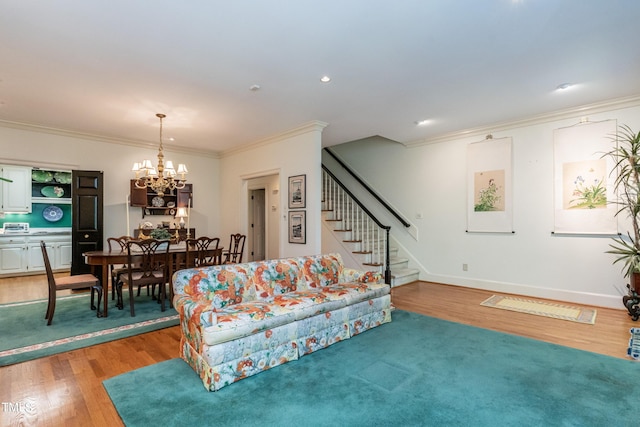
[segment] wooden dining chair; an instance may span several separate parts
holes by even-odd
[[[129,236],[121,236],[119,237],[111,237],[107,239],[108,251],[111,252],[121,252],[126,253],[127,247],[127,241],[134,239]],[[110,271],[112,292],[112,300],[116,299],[115,298],[118,281],[120,280],[119,275],[127,272],[128,270],[127,265],[125,264],[118,266],[110,264]],[[140,292],[138,289],[138,296]]]
[[[161,305],[161,310],[165,312],[166,284],[169,280],[168,276],[170,259],[169,254],[169,240],[144,239],[144,240],[127,242],[127,262],[128,268],[126,273],[120,275],[120,280],[117,291],[118,295],[117,308],[123,309],[123,299],[122,290],[125,284],[128,285],[131,317],[135,317],[133,287],[150,285],[152,288],[152,298],[155,299],[155,285],[159,285],[158,299]]]
[[[224,264],[234,264],[242,262],[243,253],[246,236],[239,233],[235,234],[231,234],[230,239],[229,250],[224,251]]]
[[[95,309],[98,317],[101,317],[100,306],[102,294],[102,287],[98,278],[91,274],[85,274],[60,277],[56,278],[53,273],[47,251],[45,241],[40,242],[48,283],[48,303],[45,318],[47,321],[47,326],[51,325],[54,314],[56,303],[56,295],[58,290],[91,288],[91,301],[90,306],[92,310]],[[94,296],[97,291],[98,298],[97,307],[94,303]]]
[[[221,248],[219,246],[220,239],[216,237],[212,238],[203,236],[202,237],[186,240],[186,268],[202,267],[221,264],[222,252]]]

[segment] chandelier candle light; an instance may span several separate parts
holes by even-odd
[[[169,193],[175,189],[180,189],[185,187],[186,180],[185,176],[188,172],[187,168],[185,164],[179,164],[177,172],[174,168],[172,161],[167,160],[165,166],[164,161],[162,132],[163,130],[163,120],[167,115],[159,113],[155,115],[160,119],[160,143],[157,158],[158,158],[157,169],[153,167],[150,160],[144,160],[141,163],[135,162],[132,169],[135,173],[135,184],[137,188],[150,188],[158,194],[161,198],[165,193]]]

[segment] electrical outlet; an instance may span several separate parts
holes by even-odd
[[[468,271],[468,264],[464,263],[463,265],[462,263],[462,270],[464,271]]]

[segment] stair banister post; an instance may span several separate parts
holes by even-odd
[[[385,283],[391,285],[391,279],[390,258],[389,238],[390,232],[390,227],[386,229],[386,259],[385,266],[386,264],[385,271],[384,275],[385,277]]]

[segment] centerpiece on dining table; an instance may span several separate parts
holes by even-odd
[[[174,235],[167,228],[159,227],[153,229],[146,235],[141,228],[139,235],[139,239],[147,239],[152,238],[158,240],[170,240],[170,244],[176,244],[180,242],[180,237],[176,228]]]

